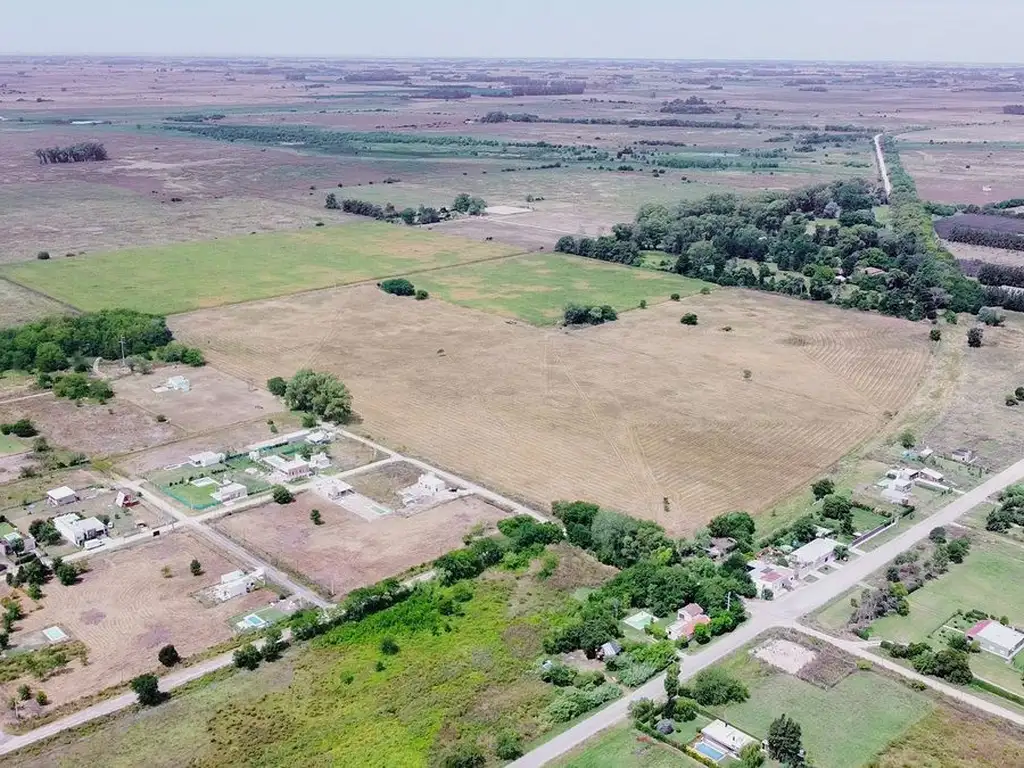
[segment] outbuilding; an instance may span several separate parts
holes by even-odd
[[[841,543],[833,539],[826,537],[822,537],[808,543],[794,551],[790,557],[798,577],[804,572],[816,569],[834,560],[835,556],[834,550]]]
[[[989,652],[1008,660],[1012,658],[1024,648],[1024,633],[991,619],[986,619],[976,623],[966,634],[969,640],[978,642],[982,650]]]
[[[47,500],[50,505],[57,507],[73,503],[79,500],[77,493],[71,488],[67,486],[61,486],[47,492]]]
[[[204,451],[188,457],[188,463],[193,466],[199,468],[207,468],[223,462],[226,458],[225,454],[221,452]]]

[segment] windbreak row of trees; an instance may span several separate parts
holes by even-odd
[[[88,141],[62,147],[43,148],[35,150],[35,154],[40,164],[73,163],[89,161],[103,161],[108,159],[108,154],[103,144],[98,142]]]
[[[325,208],[390,222],[400,220],[408,225],[431,224],[450,219],[453,212],[473,216],[482,215],[487,207],[486,201],[482,198],[463,193],[456,196],[450,208],[443,207],[439,209],[421,205],[416,209],[409,207],[399,210],[390,202],[383,206],[369,201],[348,198],[339,202],[335,193],[326,194]]]
[[[1024,287],[1024,267],[983,263],[977,273],[977,280],[985,286],[1001,286]]]
[[[147,355],[170,344],[173,337],[164,317],[130,310],[104,310],[80,315],[52,316],[20,326],[0,330],[0,370],[18,370],[50,372],[67,368],[70,360],[94,357],[113,359],[120,358],[123,350],[126,355]]]
[[[1011,250],[1024,251],[1024,236],[1012,232],[987,230],[958,224],[954,224],[944,236],[947,240],[969,244]]]

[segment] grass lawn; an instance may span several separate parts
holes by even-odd
[[[628,725],[620,725],[601,733],[589,740],[581,747],[562,759],[551,764],[559,768],[687,768],[701,765],[697,761],[638,732]]]
[[[347,225],[118,251],[79,257],[20,263],[5,268],[2,275],[87,311],[116,307],[168,314],[345,284],[516,253],[512,247],[463,239],[420,229],[374,222],[358,222]]]
[[[930,712],[934,705],[928,697],[874,672],[857,670],[827,691],[796,677],[775,670],[741,651],[724,662],[723,667],[746,682],[750,690],[749,701],[717,709],[717,715],[757,738],[766,738],[769,724],[783,712],[792,717],[802,726],[804,745],[812,762],[831,768],[857,768],[866,764],[909,727]]]
[[[940,578],[929,582],[909,596],[911,611],[907,617],[895,615],[885,617],[873,623],[871,629],[873,636],[903,643],[923,641],[958,610],[967,611],[975,608],[998,616],[1007,615],[1014,624],[1024,623],[1024,592],[1009,586],[1024,583],[1024,550],[1016,543],[989,536],[984,541],[976,540],[972,550],[961,565],[951,565],[949,572]]]
[[[0,434],[0,456],[19,453],[31,449],[28,445],[20,439],[12,435],[4,435]]]
[[[623,266],[575,256],[552,253],[526,256],[435,271],[412,279],[417,287],[426,289],[439,298],[476,309],[519,318],[535,325],[551,325],[561,319],[565,305],[572,302],[583,304],[609,304],[619,311],[636,308],[644,298],[651,305],[668,300],[672,292],[684,296],[697,293],[706,283],[669,273]]]

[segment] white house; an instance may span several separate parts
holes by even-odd
[[[0,524],[0,554],[12,554],[16,546],[15,542],[21,542],[20,550],[23,552],[29,552],[34,551],[36,547],[36,543],[33,537],[27,534],[23,534],[11,524],[5,522]]]
[[[339,480],[335,480],[325,487],[327,497],[331,500],[337,500],[349,494],[354,493],[354,489],[351,485]]]
[[[443,480],[431,473],[421,474],[415,484],[399,491],[405,505],[414,503],[420,499],[432,497],[442,493],[448,489],[448,484]]]
[[[762,561],[756,560],[748,563],[751,578],[757,590],[757,597],[764,597],[764,590],[770,590],[773,596],[778,596],[782,590],[791,590],[793,586],[793,580],[795,573],[793,569]]]
[[[922,477],[936,483],[941,483],[945,477],[941,472],[928,468],[923,468],[920,473]]]
[[[312,445],[322,445],[330,443],[332,439],[331,434],[323,430],[314,430],[305,437],[306,442]]]
[[[79,500],[77,493],[67,485],[47,491],[47,502],[53,506],[57,507],[73,503]]]
[[[235,571],[222,575],[219,583],[213,587],[213,595],[215,599],[222,602],[247,593],[256,589],[265,582],[265,574],[262,568],[247,574],[241,571]]]
[[[301,458],[286,459],[279,455],[273,454],[262,458],[263,462],[277,472],[283,475],[289,480],[294,480],[310,476],[312,472],[309,462]]]
[[[834,549],[841,543],[831,538],[823,537],[814,540],[792,552],[789,557],[798,578],[806,571],[814,570],[834,560]]]
[[[205,451],[188,457],[188,463],[193,466],[199,468],[205,468],[213,466],[222,462],[226,459],[226,455],[222,452]]]
[[[715,720],[708,725],[701,729],[701,735],[707,741],[713,746],[719,748],[737,758],[742,749],[750,743],[759,743],[757,739],[720,720]]]
[[[966,448],[957,448],[951,454],[951,458],[955,461],[965,464],[972,464],[976,458],[976,455],[972,449]]]
[[[106,526],[96,516],[83,519],[76,513],[69,513],[53,518],[52,522],[59,533],[67,540],[77,546],[81,546],[91,540],[103,536],[106,532]]]
[[[185,392],[189,392],[191,388],[190,382],[186,377],[179,375],[169,377],[164,386],[170,390]]]
[[[999,656],[1004,659],[1011,659],[1024,648],[1024,633],[991,619],[987,619],[977,622],[966,634],[967,638],[972,641],[977,640],[981,649]]]
[[[248,497],[248,490],[245,485],[235,482],[226,482],[216,491],[210,496],[219,502],[223,503]]]
[[[902,506],[909,506],[911,497],[909,493],[902,491],[895,490],[895,488],[887,487],[881,490],[880,496],[886,501]]]

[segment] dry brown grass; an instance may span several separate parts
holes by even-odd
[[[873,764],[883,768],[957,768],[964,765],[973,768],[1002,768],[1024,765],[1024,733],[1004,720],[981,715],[977,710],[955,706],[950,702],[944,701],[943,705],[918,722],[892,744]]]
[[[23,287],[5,280],[0,279],[0,329],[21,324],[52,314],[64,314],[70,311],[68,307],[54,300],[31,291]]]
[[[313,493],[303,493],[294,503],[284,506],[269,504],[224,518],[216,524],[219,529],[253,551],[262,553],[273,562],[304,577],[327,595],[343,595],[355,588],[371,584],[432,560],[462,544],[462,536],[475,526],[493,527],[507,513],[473,496],[450,501],[409,517],[389,516],[370,523]],[[320,510],[323,523],[317,527],[309,520],[309,512],[315,508]]]
[[[404,462],[399,462],[386,465],[351,477],[347,480],[357,492],[393,509],[402,509],[403,503],[399,491],[414,484],[424,472],[419,468]]]
[[[192,655],[233,636],[226,619],[252,608],[268,604],[274,596],[269,591],[257,591],[209,608],[191,596],[197,591],[218,582],[220,575],[239,567],[204,541],[180,531],[136,546],[92,557],[79,583],[66,588],[54,580],[45,586],[38,609],[29,598],[21,598],[27,614],[10,640],[17,646],[20,636],[57,624],[74,639],[87,645],[89,665],[72,664],[66,673],[55,676],[41,686],[56,705],[120,683],[158,666],[156,655],[160,647],[171,642],[182,656]],[[205,570],[198,578],[189,574],[189,562],[196,557]],[[0,690],[4,700],[18,686],[15,682]],[[171,569],[171,578],[164,578],[160,572],[165,565]]]
[[[910,323],[741,290],[725,290],[626,314],[616,323],[584,331],[543,330],[437,302],[392,302],[369,286],[328,291],[189,314],[171,319],[175,333],[207,350],[215,365],[242,377],[259,380],[312,366],[337,372],[351,388],[366,430],[383,440],[544,507],[557,498],[584,498],[660,521],[674,533],[691,531],[715,514],[739,508],[759,512],[815,476],[872,433],[913,395],[930,362],[926,330]],[[679,325],[680,313],[697,311],[701,325],[695,329]]]

